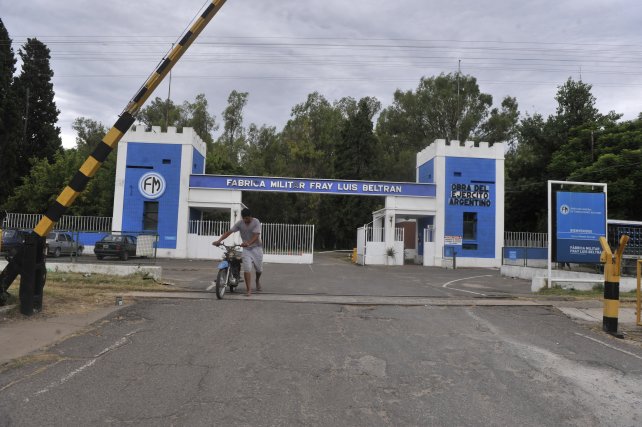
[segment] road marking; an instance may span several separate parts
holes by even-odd
[[[59,380],[52,383],[48,386],[41,390],[35,393],[35,395],[43,394],[49,392],[53,388],[57,387],[65,383],[75,376],[79,374],[96,363],[100,357],[109,352],[114,350],[128,342],[128,337],[140,331],[140,328],[127,334],[118,340],[113,344],[107,347],[98,353],[94,355],[94,358],[90,360],[78,368],[72,371],[68,374],[64,376]]]
[[[629,355],[638,359],[642,360],[642,357],[630,352],[616,347],[612,345],[602,341],[586,335],[576,332],[574,333],[577,335],[583,337],[590,340],[598,343],[615,350],[625,354]]]
[[[42,394],[48,392],[52,388],[62,385],[70,379],[72,378],[97,362],[98,358],[94,358],[80,367],[66,375],[57,382],[52,383],[47,387],[35,393],[37,395]]]
[[[462,289],[452,288],[448,288],[448,286],[453,283],[465,280],[467,280],[484,277],[493,277],[493,275],[482,275],[478,276],[474,276],[465,278],[457,279],[450,281],[441,286],[444,288],[447,288],[447,289],[470,293],[482,296],[488,296],[485,294],[471,291]]]
[[[209,285],[206,289],[206,291],[209,291],[216,286],[216,283],[215,282],[211,282],[210,287]]]

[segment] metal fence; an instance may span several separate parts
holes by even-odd
[[[385,242],[385,228],[381,227],[370,227],[366,226],[365,228],[366,242]],[[400,227],[394,229],[394,241],[399,242],[404,240],[404,229]]]
[[[619,245],[619,241],[622,235],[626,235],[630,237],[624,251],[624,257],[637,259],[642,257],[642,225],[638,224],[625,224],[609,223],[607,231],[607,239],[614,252]]]
[[[516,232],[504,231],[504,247],[509,247],[541,248],[548,248],[548,233],[522,232]]]
[[[56,225],[54,229],[59,230],[89,232],[109,232],[112,228],[112,217],[76,216],[64,215]],[[40,214],[33,214],[7,213],[1,225],[2,229],[33,229],[44,215]]]
[[[314,225],[304,224],[262,224],[262,237],[264,254],[273,255],[300,255],[313,253],[314,241]]]
[[[312,254],[314,245],[314,225],[304,224],[286,224],[262,223],[262,234],[263,250],[265,255],[295,255]],[[189,233],[194,235],[207,236],[220,236],[230,229],[230,222],[226,221],[217,221],[193,220],[189,222]]]
[[[229,221],[219,221],[197,220],[189,220],[189,233],[194,234],[206,236],[219,236],[229,230],[231,225]]]

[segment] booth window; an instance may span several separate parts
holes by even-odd
[[[158,220],[159,202],[152,202],[144,201],[143,224],[143,230],[148,231],[158,231]]]
[[[463,212],[463,239],[468,240],[477,240],[477,212]]]

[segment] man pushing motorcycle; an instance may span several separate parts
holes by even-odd
[[[263,270],[263,254],[261,236],[261,224],[259,220],[253,217],[251,212],[248,208],[244,208],[241,212],[241,220],[235,224],[217,240],[211,244],[218,246],[228,237],[233,233],[238,231],[241,236],[242,242],[240,246],[244,248],[242,255],[242,263],[246,288],[246,296],[251,296],[251,273],[253,268],[255,272],[256,291],[261,292],[260,278]]]

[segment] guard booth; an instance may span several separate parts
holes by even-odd
[[[504,144],[498,143],[491,146],[487,143],[437,140],[416,155],[416,178],[418,183],[429,183],[435,185],[434,197],[419,198],[390,196],[386,197],[385,208],[373,213],[373,221],[359,230],[357,241],[358,258],[362,264],[390,264],[388,249],[393,248],[395,264],[400,266],[404,261],[430,266],[452,267],[455,256],[457,267],[500,267],[504,228]],[[407,241],[414,241],[417,245],[409,245]],[[408,223],[415,223],[416,227],[409,227]]]

